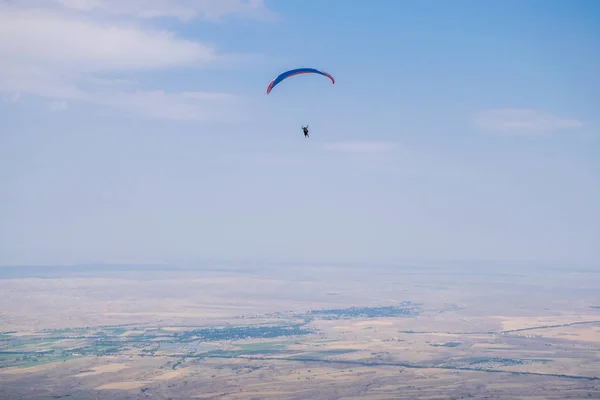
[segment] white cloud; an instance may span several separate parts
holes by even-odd
[[[530,109],[514,109],[508,108],[506,109],[486,110],[481,112],[474,118],[473,122],[475,126],[483,130],[502,133],[525,134],[541,134],[561,130],[575,129],[584,126],[582,122],[575,119],[560,117],[548,112]]]
[[[214,49],[200,43],[175,37],[171,32],[112,23],[102,23],[84,19],[78,19],[54,12],[34,10],[11,10],[0,13],[0,53],[3,59],[16,63],[80,71],[119,71],[173,67],[211,61],[216,58]]]
[[[52,109],[65,109],[67,102],[84,102],[106,106],[152,118],[194,120],[219,116],[219,108],[231,104],[235,97],[231,95],[199,92],[169,93],[161,89],[137,90],[135,82],[117,78],[106,79],[106,74],[114,75],[143,71],[205,65],[236,61],[236,56],[219,54],[213,46],[180,37],[172,32],[141,25],[130,17],[150,18],[142,10],[153,10],[153,16],[179,16],[188,13],[190,18],[200,15],[215,18],[231,14],[251,13],[266,9],[261,1],[226,1],[126,0],[25,0],[0,6],[0,90],[16,99],[28,95],[40,96],[49,100]],[[112,16],[103,14],[119,14],[119,18]]]
[[[93,12],[118,16],[128,16],[137,18],[148,19],[170,17],[186,21],[196,18],[202,18],[212,20],[218,20],[228,16],[234,16],[248,18],[263,19],[274,18],[275,14],[266,7],[264,0],[25,0],[29,5],[42,6],[59,6],[69,10],[80,12]]]
[[[32,94],[48,98],[76,99],[84,95],[71,80],[75,77],[64,76],[65,74],[59,70],[53,70],[32,64],[12,62],[9,60],[4,64],[0,64],[0,91],[12,93],[20,92],[21,97],[25,94]],[[3,55],[0,50],[0,57]]]
[[[55,111],[58,111],[65,110],[68,108],[68,104],[67,102],[63,100],[61,101],[55,100],[50,103],[50,108]]]
[[[351,141],[347,142],[328,143],[323,146],[325,149],[335,151],[349,153],[379,153],[393,151],[396,147],[394,143],[387,142],[365,141]]]

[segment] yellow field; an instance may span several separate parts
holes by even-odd
[[[180,369],[168,371],[153,377],[152,378],[153,381],[161,381],[174,379],[186,374],[190,372],[192,370],[189,368],[180,368]]]
[[[93,389],[97,390],[129,390],[138,389],[150,383],[149,381],[126,381],[122,382],[118,382],[110,383],[98,386]]]
[[[41,364],[36,366],[21,368],[4,368],[0,369],[0,374],[12,375],[29,374],[36,373],[48,370],[54,368],[59,368],[62,363],[58,362],[54,363]]]
[[[84,372],[73,376],[76,377],[84,377],[88,376],[101,374],[103,373],[118,372],[125,369],[130,367],[128,365],[119,363],[112,364],[107,364],[94,368],[90,371]]]
[[[600,316],[591,314],[592,315],[566,315],[551,317],[521,317],[499,316],[491,316],[490,318],[496,319],[501,322],[502,330],[514,330],[528,328],[532,328],[540,326],[555,325],[568,324],[578,322],[595,321],[600,320]]]
[[[540,329],[528,331],[526,332],[533,335],[538,335],[545,338],[551,338],[573,340],[591,342],[600,342],[600,324],[596,327],[590,326],[575,326]]]

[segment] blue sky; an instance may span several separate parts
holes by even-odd
[[[0,264],[148,263],[180,263],[206,259],[391,262],[434,260],[545,263],[563,265],[600,264],[600,7],[596,1],[362,1],[282,0],[278,1],[74,0],[26,0],[0,4],[0,260]],[[334,86],[323,76],[305,75],[288,79],[265,96],[266,85],[281,72],[296,67],[319,67],[337,78]],[[311,125],[311,139],[303,138],[300,125]]]

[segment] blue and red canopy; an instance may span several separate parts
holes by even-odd
[[[293,76],[304,74],[319,74],[329,78],[332,82],[333,85],[335,82],[334,78],[328,73],[317,69],[311,68],[300,68],[296,69],[293,69],[282,73],[278,76],[272,81],[270,83],[267,88],[266,93],[269,94],[275,86],[284,80]]]

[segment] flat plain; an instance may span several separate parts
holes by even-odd
[[[47,267],[0,267],[0,399],[467,399],[563,399],[600,398],[600,272],[592,270],[465,267],[273,264],[209,267],[115,266]]]

